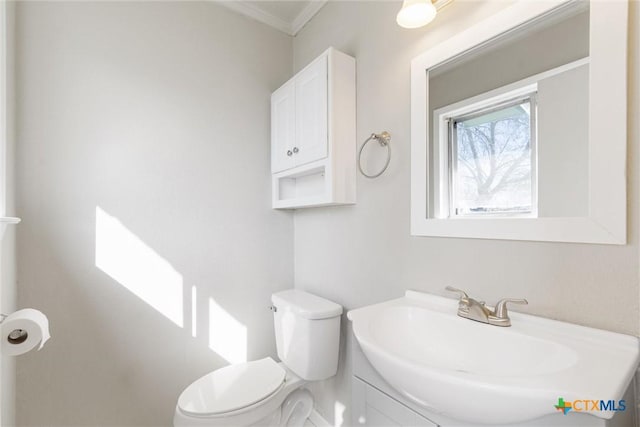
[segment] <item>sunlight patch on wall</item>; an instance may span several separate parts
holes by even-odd
[[[344,422],[344,413],[346,409],[346,406],[342,403],[338,401],[336,401],[334,405],[334,425],[335,427],[339,427],[343,426]]]
[[[230,363],[247,362],[247,328],[220,306],[211,298],[209,298],[209,347],[219,355]]]
[[[195,286],[192,286],[191,291],[191,299],[192,297],[191,304],[192,305],[191,312],[191,317],[192,337],[196,338],[197,334],[197,290]]]
[[[121,223],[118,219],[110,215],[100,208],[96,206],[96,233],[95,266],[101,270],[177,325],[183,328],[183,278],[170,264]]]

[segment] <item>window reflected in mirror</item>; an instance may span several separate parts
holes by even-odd
[[[428,70],[429,140],[428,215],[432,218],[487,217],[579,217],[588,215],[589,52],[589,2],[576,2],[570,6],[521,27]]]

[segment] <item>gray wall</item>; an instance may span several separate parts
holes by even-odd
[[[358,177],[358,203],[354,206],[301,210],[295,213],[295,286],[334,300],[349,309],[401,296],[406,288],[441,294],[445,285],[450,284],[467,290],[473,295],[491,303],[504,296],[528,298],[530,304],[522,310],[533,314],[634,335],[640,334],[638,269],[639,159],[640,134],[637,120],[629,120],[629,245],[618,246],[410,237],[410,61],[415,56],[499,8],[507,6],[505,2],[455,2],[442,11],[432,24],[420,30],[403,30],[396,25],[395,16],[400,7],[400,2],[329,2],[294,39],[294,68],[298,70],[330,45],[357,57],[357,131],[359,144],[372,132],[387,130],[392,134],[393,157],[390,168],[381,178],[374,180]],[[350,349],[345,347],[339,376],[315,387],[318,409],[331,421],[350,418],[348,412],[340,409],[350,401],[350,368],[348,361]],[[639,65],[640,39],[637,26],[631,32],[630,59],[629,118],[636,118],[640,112]],[[640,22],[639,2],[631,2],[631,22]],[[343,318],[344,337],[350,334],[348,322]]]
[[[538,213],[538,217],[576,217],[587,216],[589,209],[589,149],[588,145],[589,127],[589,65],[579,67],[542,80],[538,82],[537,102],[538,108],[537,125]]]
[[[293,41],[293,65],[299,69],[331,45],[358,58],[358,143],[373,131],[391,131],[394,156],[389,171],[376,181],[358,177],[358,205],[296,211],[294,237],[291,214],[270,210],[269,151],[269,94],[291,75],[291,38],[208,3],[52,3],[22,2],[17,6],[18,190],[17,214],[24,217],[18,235],[20,306],[38,307],[50,316],[53,338],[41,352],[32,352],[18,359],[17,421],[21,425],[169,425],[178,393],[195,378],[228,362],[209,349],[208,298],[212,298],[248,329],[248,359],[275,354],[270,311],[265,310],[271,292],[290,287],[295,285],[341,303],[348,309],[400,296],[408,288],[440,293],[446,284],[458,285],[491,302],[502,296],[527,297],[530,303],[525,312],[636,335],[640,333],[638,306],[638,184],[640,131],[638,121],[629,121],[629,246],[609,246],[410,237],[409,232],[409,63],[413,57],[508,3],[453,2],[428,28],[408,31],[394,24],[400,2],[329,2]],[[181,328],[95,265],[96,207],[113,216],[183,280],[184,324]],[[349,347],[343,347],[339,377],[315,386],[318,408],[331,421],[349,420],[350,384]],[[639,33],[632,28],[629,118],[640,114]],[[192,337],[190,287],[197,286],[197,337]],[[640,21],[638,2],[632,2],[632,22]],[[350,332],[345,318],[343,338]]]
[[[5,130],[6,134],[5,183],[5,214],[12,217],[15,213],[15,94],[14,90],[15,84],[14,62],[15,56],[15,40],[14,36],[15,10],[15,3],[6,3],[6,23],[7,27],[6,52],[6,84],[7,92],[6,101],[6,113],[7,125]],[[17,283],[16,274],[16,226],[9,226],[1,243],[0,250],[0,312],[6,314],[16,310]],[[0,355],[0,425],[10,426],[15,424],[15,358]]]
[[[465,55],[453,62],[434,68],[430,74],[429,91],[430,108],[436,109],[486,92],[589,56],[589,11],[587,10],[578,14],[554,21],[552,25],[542,26],[535,26],[515,35],[514,39],[502,39],[484,48]],[[553,44],[554,49],[548,49]]]
[[[17,418],[18,425],[170,425],[178,394],[194,379],[228,362],[209,348],[210,330],[226,338],[219,324],[209,325],[209,297],[247,329],[248,359],[275,355],[271,312],[267,309],[271,292],[293,287],[293,215],[270,209],[269,130],[270,93],[291,75],[291,37],[207,2],[21,2],[17,4],[18,213],[23,219],[18,232],[19,306],[39,308],[50,317],[52,338],[41,352],[31,352],[18,359]],[[161,295],[163,277],[153,279],[153,265],[183,280],[183,328],[177,325],[117,280],[119,273],[96,268],[96,211],[99,207],[133,238],[110,254],[129,253],[133,246],[146,248],[119,267],[141,273],[135,285],[139,295]],[[192,337],[191,286],[197,287],[197,337]]]

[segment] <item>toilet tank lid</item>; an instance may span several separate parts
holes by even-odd
[[[341,315],[343,310],[341,306],[333,302],[303,291],[293,289],[272,294],[272,302],[277,310],[290,311],[306,319],[323,319],[336,317]]]

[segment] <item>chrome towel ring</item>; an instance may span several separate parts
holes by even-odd
[[[368,178],[376,178],[383,174],[389,166],[391,158],[391,152],[390,145],[391,137],[390,132],[384,131],[379,134],[373,133],[364,142],[361,146],[358,152],[358,168],[360,172],[363,175]],[[387,158],[384,166],[381,171],[375,174],[370,175],[364,172],[362,168],[361,161],[361,155],[364,148],[368,143],[373,140],[377,140],[381,147],[387,147]]]

